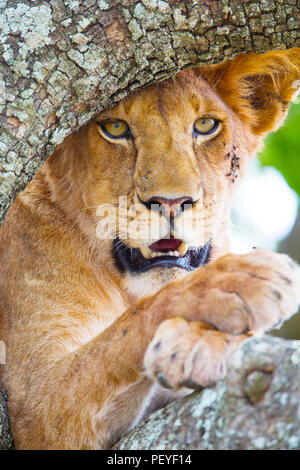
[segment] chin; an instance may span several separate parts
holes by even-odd
[[[148,295],[153,294],[160,290],[165,284],[173,280],[180,279],[184,277],[188,274],[188,271],[179,268],[173,267],[156,267],[146,271],[139,273],[133,273],[127,272],[123,279],[122,285],[125,290],[136,298],[137,300]]]

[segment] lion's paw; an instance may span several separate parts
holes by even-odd
[[[215,261],[208,267],[209,281],[206,285],[204,294],[201,299],[201,320],[206,321],[220,330],[233,334],[240,334],[247,331],[262,332],[278,326],[298,310],[300,301],[300,267],[286,255],[276,253],[262,249],[257,249],[246,255],[227,255]]]
[[[181,318],[177,317],[172,319],[164,321],[157,330],[155,335],[146,352],[144,360],[145,374],[155,380],[164,387],[176,390],[182,387],[197,389],[211,385],[226,375],[227,363],[228,357],[238,346],[245,336],[234,336],[211,329],[203,329],[203,323],[199,322],[189,322]]]

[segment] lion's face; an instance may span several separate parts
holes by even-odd
[[[163,283],[182,276],[228,250],[228,239],[231,199],[250,157],[256,152],[262,141],[263,131],[258,131],[258,120],[254,116],[252,102],[247,112],[240,96],[240,113],[235,101],[232,106],[226,97],[226,87],[224,83],[224,70],[218,71],[216,66],[205,68],[203,74],[196,70],[183,71],[175,78],[143,90],[125,100],[113,109],[103,112],[80,132],[80,146],[84,161],[81,169],[80,184],[85,206],[93,221],[97,240],[104,249],[107,263],[114,259],[114,268],[121,278],[123,286],[136,295],[141,296],[160,288]],[[210,69],[213,77],[209,86]]]
[[[100,114],[88,129],[89,154],[93,165],[87,198],[87,206],[96,208],[94,215],[97,221],[97,233],[100,239],[110,237],[115,260],[126,281],[126,286],[136,285],[137,278],[145,280],[152,290],[167,280],[181,276],[207,262],[216,248],[223,248],[227,242],[230,200],[250,150],[246,135],[239,120],[202,79],[183,75],[174,80],[146,89],[125,101],[113,109]]]

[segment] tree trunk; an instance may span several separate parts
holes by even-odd
[[[134,90],[166,78],[187,66],[217,62],[241,52],[253,51],[264,52],[269,49],[282,49],[300,45],[299,20],[299,3],[295,0],[264,0],[256,3],[251,0],[140,0],[34,0],[0,0],[0,180],[0,223],[18,192],[23,189],[34,175],[40,165],[64,137],[84,124],[98,112],[113,105]]]
[[[225,381],[219,382],[215,388],[208,388],[201,392],[174,402],[153,414],[116,444],[114,449],[127,450],[149,449],[164,450],[195,449],[199,450],[242,449],[300,449],[300,341],[292,341],[266,336],[261,339],[248,339],[232,359],[228,375]]]
[[[258,52],[300,46],[300,33],[299,29],[300,9],[297,0],[264,0],[256,3],[251,0],[121,0],[0,0],[0,224],[17,194],[32,179],[41,163],[66,136],[77,129],[102,110],[112,106],[133,91],[168,77],[185,67],[219,62],[240,52]],[[273,417],[269,418],[275,444],[269,440],[269,435],[262,437],[263,418],[273,410],[272,402],[264,400],[258,405],[250,405],[244,395],[236,397],[235,386],[242,394],[243,380],[237,367],[230,375],[227,385],[221,383],[217,388],[175,403],[154,415],[141,430],[140,441],[146,449],[153,446],[206,448],[212,446],[258,447],[282,445],[289,448],[299,444],[299,431],[294,430],[300,420],[290,421],[289,415],[294,418],[296,394],[291,388],[299,368],[286,360],[286,367],[279,366],[274,372],[252,372],[247,380],[265,384],[271,378],[272,387],[279,383],[281,375],[291,381],[278,402],[273,398],[278,408],[278,423],[273,425]],[[249,357],[256,357],[259,369],[261,363],[261,352],[270,347],[273,361],[275,344],[280,357],[299,357],[296,343],[284,343],[273,338],[249,347]],[[0,391],[0,449],[12,446],[6,417],[4,394]],[[133,446],[138,434],[133,434],[120,444],[121,448]],[[151,424],[156,422],[158,427],[151,436]],[[253,415],[253,409],[262,412],[261,418]],[[192,440],[198,429],[198,443]],[[222,433],[222,421],[228,432]],[[248,425],[250,431],[241,439]],[[242,422],[247,413],[247,424]],[[239,355],[248,363],[248,357]],[[285,400],[290,404],[284,408]],[[268,358],[267,351],[262,356]],[[272,393],[272,388],[265,395]]]

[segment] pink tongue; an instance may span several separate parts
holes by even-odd
[[[162,239],[150,245],[149,247],[152,251],[157,252],[161,252],[176,251],[179,247],[182,242],[182,240],[175,239],[171,238],[173,239]]]

